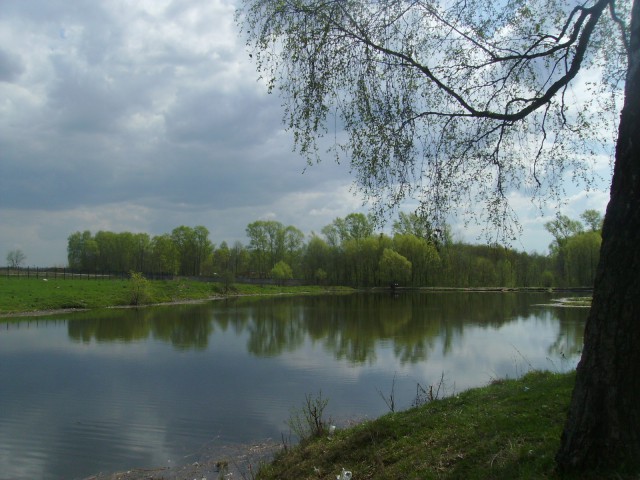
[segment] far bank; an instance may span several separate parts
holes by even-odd
[[[35,315],[46,313],[104,308],[207,301],[232,296],[252,295],[305,294],[316,294],[350,292],[355,291],[347,287],[302,286],[255,285],[249,284],[232,284],[227,286],[222,283],[196,281],[185,279],[162,280],[130,279],[120,279],[102,280],[98,279],[26,278],[0,277],[0,317]]]

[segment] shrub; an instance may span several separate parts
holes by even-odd
[[[328,399],[322,397],[322,393],[320,391],[316,397],[309,394],[305,395],[305,402],[299,410],[292,410],[291,415],[287,423],[293,433],[298,436],[299,440],[301,441],[322,436],[327,433],[330,420],[325,420],[324,415],[324,411],[328,403]]]
[[[142,273],[131,271],[130,274],[130,305],[140,305],[149,302],[150,299],[149,286],[148,280],[144,277]]]

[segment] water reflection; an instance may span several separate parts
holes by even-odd
[[[584,323],[586,320],[587,310],[576,308],[557,308],[552,310],[552,317],[558,324],[558,332],[556,340],[550,345],[548,351],[550,355],[566,358],[578,355],[582,352],[584,329]]]
[[[99,471],[116,471],[138,466],[163,466],[170,459],[198,460],[189,455],[213,440],[223,445],[272,438],[279,440],[292,407],[299,406],[305,394],[321,390],[330,400],[331,417],[337,420],[377,416],[387,411],[377,392],[387,390],[396,376],[397,407],[406,408],[413,402],[417,382],[425,386],[438,381],[443,372],[455,391],[486,383],[493,377],[511,376],[531,366],[564,369],[574,365],[581,347],[586,310],[542,307],[552,299],[547,294],[451,293],[377,294],[233,299],[202,304],[107,310],[5,323],[0,331],[0,478],[84,478]]]
[[[135,342],[146,339],[157,339],[171,344],[179,349],[207,349],[209,336],[213,333],[213,324],[210,313],[211,307],[207,306],[196,308],[190,306],[181,305],[168,308],[124,309],[112,309],[86,313],[81,314],[69,321],[68,326],[69,337],[73,340],[87,343],[93,340],[97,342]]]
[[[338,360],[344,360],[354,364],[374,364],[377,358],[377,345],[390,343],[400,363],[415,363],[427,360],[436,343],[441,343],[444,356],[463,340],[465,328],[497,329],[506,324],[521,319],[535,318],[558,323],[557,338],[548,348],[548,354],[556,356],[574,356],[580,352],[586,311],[582,309],[545,309],[540,306],[550,300],[549,294],[513,293],[407,293],[393,296],[382,294],[360,294],[335,296],[281,297],[263,299],[239,298],[204,304],[154,307],[139,309],[118,309],[80,314],[68,322],[69,338],[79,342],[135,342],[151,339],[169,343],[179,350],[205,350],[216,333],[231,329],[235,334],[248,336],[246,351],[258,357],[273,357],[301,348],[306,339],[319,343]]]

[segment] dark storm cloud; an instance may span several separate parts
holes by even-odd
[[[0,81],[5,82],[11,82],[17,79],[24,71],[24,65],[19,57],[8,52],[1,48],[0,49]]]
[[[91,2],[83,3],[79,9],[67,9],[64,3],[56,2],[21,9],[12,1],[8,13],[46,42],[49,47],[35,54],[22,88],[38,98],[20,115],[15,115],[15,133],[3,135],[3,175],[11,180],[1,197],[5,208],[60,210],[80,205],[94,207],[115,202],[175,202],[180,205],[232,207],[269,202],[301,187],[302,162],[292,154],[290,137],[281,134],[281,112],[277,99],[265,95],[255,80],[247,81],[237,70],[242,67],[242,57],[233,40],[212,38],[202,44],[181,41],[181,23],[195,3],[179,3],[153,15],[142,11],[123,19]],[[23,71],[18,55],[3,55],[6,77],[15,78]],[[205,37],[217,28],[203,15],[196,15],[195,26]],[[161,34],[175,30],[173,38]],[[125,19],[134,23],[124,26]]]
[[[252,90],[241,91],[223,94],[213,87],[205,91],[187,92],[177,105],[166,116],[167,137],[172,141],[179,144],[188,143],[237,147],[243,149],[266,142],[280,128],[281,112],[278,104],[270,97],[266,97]]]

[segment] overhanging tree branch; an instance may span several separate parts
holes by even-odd
[[[478,117],[504,121],[519,121],[550,101],[557,93],[574,79],[581,67],[592,33],[600,18],[604,9],[608,7],[612,0],[599,0],[591,9],[574,9],[569,17],[571,19],[576,12],[581,11],[570,39],[564,44],[545,53],[516,55],[504,57],[494,57],[490,63],[502,63],[516,59],[519,62],[552,55],[558,51],[568,50],[575,45],[575,52],[569,67],[564,75],[553,83],[549,87],[542,95],[528,99],[517,99],[529,105],[512,113],[508,113],[508,108],[503,112],[476,109],[464,96],[441,80],[428,66],[422,64],[409,55],[381,45],[371,40],[361,27],[359,32],[349,29],[329,16],[322,19],[332,25],[334,29],[360,42],[364,45],[387,56],[399,59],[404,66],[415,68],[421,72],[441,90],[456,101],[471,117]],[[342,5],[338,4],[344,17],[348,18],[352,24],[358,26],[358,23]],[[477,47],[479,42],[471,41]],[[483,51],[487,50],[482,46]]]

